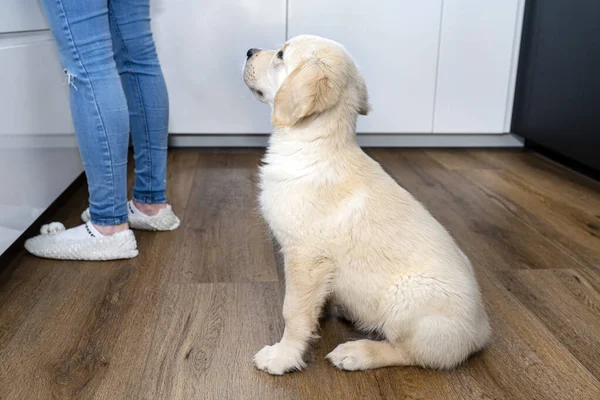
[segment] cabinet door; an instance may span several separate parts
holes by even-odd
[[[356,0],[289,0],[288,37],[304,34],[313,34],[329,38],[342,43],[354,57],[365,77],[369,89],[372,111],[370,115],[359,119],[358,131],[365,133],[432,133],[436,69],[442,0],[427,0],[423,1],[401,0],[360,1]]]
[[[514,87],[514,80],[520,35],[523,0],[444,0],[434,124],[434,133],[501,133],[508,132]]]
[[[153,0],[152,5],[153,29],[160,59],[168,85],[171,108],[170,132],[179,134],[196,133],[225,134],[240,133],[249,134],[270,132],[270,111],[267,105],[258,102],[245,86],[242,79],[242,67],[247,49],[254,47],[276,47],[285,41],[286,0],[253,0],[241,2],[237,0],[201,0],[197,1],[179,0]]]

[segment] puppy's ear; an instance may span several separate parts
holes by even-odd
[[[358,106],[358,114],[367,116],[371,108],[369,103],[369,99],[367,87],[364,78],[359,74],[356,81],[357,86]]]
[[[271,123],[277,127],[289,127],[294,125],[302,119],[314,114],[320,113],[334,106],[340,98],[343,84],[333,70],[322,62],[312,61],[307,61],[294,70],[286,79],[276,94],[274,101],[274,105]]]

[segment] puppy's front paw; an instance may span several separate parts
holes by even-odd
[[[301,352],[294,348],[278,343],[272,346],[266,346],[257,353],[254,357],[254,362],[257,368],[273,375],[281,375],[285,373],[302,369],[306,367],[306,364],[303,360]]]
[[[339,345],[325,357],[336,367],[343,370],[352,371],[370,369],[368,354],[365,354],[363,341],[352,341]]]

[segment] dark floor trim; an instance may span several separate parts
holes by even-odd
[[[34,236],[39,233],[39,231],[44,221],[47,221],[49,217],[65,204],[80,187],[85,184],[85,173],[82,172],[57,198],[30,226],[11,246],[0,255],[0,272],[7,268],[11,263],[12,260],[23,248],[24,243],[27,238]]]
[[[565,156],[525,138],[525,148],[532,150],[540,154],[549,159],[590,178],[600,182],[600,171],[594,169],[575,160]]]

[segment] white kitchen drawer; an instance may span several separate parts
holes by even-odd
[[[73,133],[74,131],[70,114],[68,90],[66,79],[59,61],[54,42],[49,33],[42,33],[33,37],[5,39],[0,40],[0,86],[1,90],[0,101],[0,135],[57,134]]]

